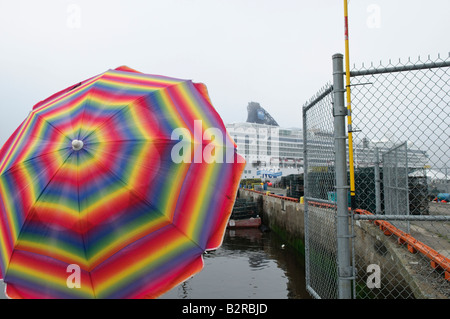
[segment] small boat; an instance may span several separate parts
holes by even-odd
[[[261,224],[261,218],[257,214],[257,210],[256,203],[251,201],[246,200],[237,198],[234,207],[227,226],[229,228],[258,228]]]
[[[228,223],[228,228],[256,228],[260,226],[261,226],[261,219],[258,215],[257,217],[251,217],[247,219],[240,219],[234,220],[236,219],[230,219]]]

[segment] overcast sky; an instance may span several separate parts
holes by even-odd
[[[146,73],[166,75],[205,83],[215,107],[226,123],[246,121],[246,105],[251,101],[259,102],[283,127],[301,127],[301,106],[331,78],[331,56],[335,53],[344,53],[344,23],[343,0],[318,0],[314,1],[292,0],[168,0],[161,1],[115,0],[50,0],[40,1],[0,0],[0,146],[4,143],[37,102],[62,89],[112,68],[125,65]],[[450,1],[446,0],[368,0],[349,1],[350,61],[358,65],[375,61],[422,56],[447,56],[449,51]]]

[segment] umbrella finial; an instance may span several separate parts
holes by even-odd
[[[75,140],[72,141],[72,149],[76,151],[78,151],[82,149],[84,145],[83,141],[75,139]]]

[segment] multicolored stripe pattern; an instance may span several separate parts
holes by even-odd
[[[246,161],[236,153],[236,146],[228,134],[220,117],[211,104],[204,85],[185,80],[141,73],[126,67],[120,67],[91,78],[55,94],[37,104],[0,150],[0,274],[7,286],[7,295],[12,298],[156,298],[201,270],[203,266],[202,253],[219,247],[233,206],[239,181]],[[172,149],[181,141],[172,138],[172,131],[180,127],[191,134],[192,140],[183,140],[188,161],[173,161]],[[223,161],[218,157],[212,162],[194,160],[195,149],[210,150],[212,144],[224,150]],[[215,139],[203,140],[209,127],[222,133],[223,140]],[[82,141],[82,146],[78,149],[73,146],[73,141]],[[201,122],[201,136],[195,125]]]

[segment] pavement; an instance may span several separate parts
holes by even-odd
[[[411,222],[411,235],[418,240],[422,242],[442,255],[450,259],[450,222],[442,221],[423,221],[421,222]],[[443,203],[429,202],[429,208],[430,216],[450,216],[450,203]]]

